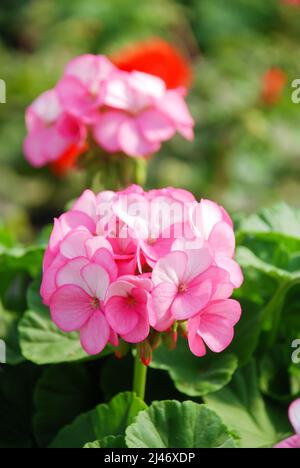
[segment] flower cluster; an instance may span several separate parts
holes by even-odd
[[[76,58],[67,65],[62,78],[53,90],[45,92],[26,111],[26,122],[28,133],[24,143],[24,152],[29,162],[36,168],[63,161],[71,165],[92,141],[107,153],[123,153],[132,157],[146,157],[156,153],[164,142],[170,139],[178,132],[189,141],[193,139],[194,122],[185,101],[186,88],[168,89],[164,80],[156,76],[138,71],[126,71],[119,69],[104,56],[84,55]]]
[[[244,279],[239,266],[234,260],[235,242],[232,220],[223,208],[208,200],[196,201],[192,194],[183,190],[170,188],[145,192],[138,186],[133,186],[122,192],[102,192],[97,195],[87,190],[69,211],[56,220],[44,261],[44,269],[41,293],[45,304],[49,306],[53,321],[64,332],[80,331],[82,345],[86,352],[93,355],[101,352],[108,342],[117,347],[119,338],[128,343],[140,343],[157,333],[169,332],[179,326],[186,331],[191,351],[198,357],[206,355],[206,346],[214,352],[220,353],[233,341],[234,327],[241,317],[240,304],[230,298],[234,289],[240,287]]]

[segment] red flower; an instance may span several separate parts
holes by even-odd
[[[287,4],[300,6],[300,0],[282,0],[282,2]]]
[[[288,80],[286,73],[282,70],[278,68],[272,68],[264,75],[263,80],[262,95],[262,99],[265,104],[272,105],[276,104],[280,99],[282,95],[285,86]]]
[[[169,89],[173,89],[182,86],[187,87],[191,84],[192,74],[191,67],[187,59],[183,57],[181,53],[173,46],[161,39],[154,38],[145,42],[141,42],[134,45],[125,50],[118,52],[112,59],[113,63],[120,69],[126,71],[132,71],[136,70],[157,76],[164,80]]]
[[[65,176],[68,172],[76,166],[77,161],[81,154],[87,151],[87,146],[83,146],[79,147],[79,146],[74,144],[70,146],[68,150],[62,155],[60,159],[50,165],[51,170],[56,177],[61,177]]]

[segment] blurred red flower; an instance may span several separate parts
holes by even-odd
[[[283,3],[294,5],[300,6],[300,0],[282,0]]]
[[[70,146],[70,148],[64,153],[60,159],[50,165],[51,170],[54,175],[58,177],[63,177],[72,169],[76,166],[77,161],[81,154],[88,150],[87,146],[79,147],[75,144]]]
[[[161,39],[156,38],[147,41],[138,43],[126,49],[122,50],[112,57],[112,61],[119,69],[130,72],[136,70],[157,76],[164,80],[168,89],[173,89],[182,86],[189,87],[192,79],[192,73],[191,66],[187,59],[172,45]]]
[[[270,68],[263,77],[262,93],[261,96],[262,100],[265,104],[272,105],[276,104],[280,99],[282,95],[285,86],[288,80],[286,73],[282,70],[278,68]]]

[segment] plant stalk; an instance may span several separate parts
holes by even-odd
[[[134,372],[133,393],[134,391],[137,395],[137,396],[143,400],[145,399],[146,386],[147,376],[147,372],[148,368],[142,363],[139,351],[138,352],[138,348],[136,351],[134,367]]]

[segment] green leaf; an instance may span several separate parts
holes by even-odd
[[[242,448],[269,448],[274,446],[279,440],[283,439],[286,432],[286,419],[282,424],[279,430],[275,426],[271,416],[274,411],[268,410],[258,388],[257,378],[254,365],[252,364],[241,369],[237,372],[228,386],[215,394],[209,395],[204,398],[208,407],[217,412],[227,426],[232,430],[238,433],[241,438],[241,444]]]
[[[72,422],[76,416],[92,408],[95,404],[98,390],[85,367],[81,364],[63,364],[65,365],[53,366],[46,369],[36,387],[34,400],[35,404],[35,410],[33,422],[35,435],[39,445],[46,446],[53,440],[59,429]]]
[[[109,436],[104,438],[100,441],[92,442],[85,445],[84,448],[89,449],[103,449],[122,448],[127,448],[125,442],[125,440],[123,436],[116,436],[118,437],[113,436]]]
[[[146,404],[134,394],[129,392],[120,394],[111,400],[109,404],[101,404],[91,411],[80,416],[71,424],[60,431],[50,446],[52,448],[81,448],[90,441],[101,440],[108,436],[123,436],[128,425],[132,423],[134,419],[140,411],[146,409]]]
[[[16,365],[24,362],[19,345],[18,328],[18,324],[20,317],[18,313],[13,312],[9,312],[4,309],[0,301],[0,339],[4,341],[6,346],[6,363],[12,365]]]
[[[64,363],[85,360],[89,358],[82,348],[80,342],[79,333],[64,333],[58,329],[52,320],[50,314],[49,309],[43,305],[39,291],[39,282],[35,282],[28,291],[28,303],[30,310],[26,311],[19,324],[19,328],[20,344],[23,356],[30,361],[39,365]],[[109,347],[98,356],[108,355],[111,351]]]
[[[42,268],[42,264],[45,250],[43,246],[33,246],[29,247],[17,246],[10,248],[5,247],[0,245],[0,271],[10,270],[13,271],[26,271],[34,278],[38,276]]]
[[[154,402],[149,409],[140,413],[135,422],[126,430],[126,443],[129,448],[232,448],[236,447],[230,435],[228,430],[217,415],[206,407],[190,401],[183,402],[173,401]]]
[[[275,238],[278,235],[284,236],[288,239],[298,241],[300,246],[300,210],[289,206],[283,203],[282,203],[274,207],[261,210],[259,214],[245,217],[240,224],[239,229],[239,235],[246,233],[247,234],[257,235],[269,233]]]
[[[207,395],[209,393],[217,391],[229,383],[238,365],[238,359],[232,354],[210,354],[203,358],[199,358],[193,355],[189,349],[187,341],[180,338],[175,350],[171,351],[162,346],[154,351],[151,367],[167,371],[174,382],[177,390],[191,397]]]
[[[261,329],[261,321],[262,311],[258,304],[240,297],[238,299],[242,307],[242,315],[241,319],[235,328],[234,340],[227,351],[234,354],[238,358],[239,366],[244,366],[251,360],[258,345]]]

